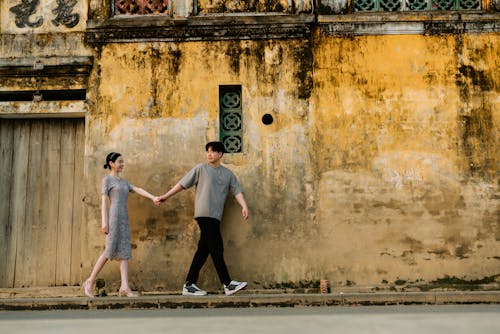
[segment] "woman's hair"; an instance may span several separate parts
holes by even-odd
[[[121,155],[121,154],[116,152],[112,152],[108,154],[106,158],[106,164],[104,165],[104,169],[111,169],[111,167],[109,163],[112,162],[114,163]]]

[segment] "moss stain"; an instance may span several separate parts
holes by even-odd
[[[312,77],[313,73],[313,55],[312,48],[308,43],[297,48],[294,54],[294,57],[297,64],[299,64],[295,77],[297,81],[298,85],[298,97],[301,99],[310,99],[313,87],[313,81]]]
[[[500,278],[500,274],[484,277],[481,279],[474,279],[468,280],[460,278],[453,276],[446,276],[442,278],[437,279],[426,284],[418,285],[417,286],[421,291],[440,290],[444,289],[459,290],[482,290],[484,289],[483,285],[497,283]]]
[[[461,146],[467,165],[470,176],[476,176],[488,179],[492,179],[496,171],[496,166],[495,149],[497,142],[493,128],[494,129],[492,108],[485,97],[486,94],[494,89],[494,80],[486,72],[468,64],[464,64],[465,60],[460,58],[458,62],[457,72],[455,76],[456,80],[456,84],[459,89],[461,102],[463,106],[475,106],[469,109],[462,109],[458,118],[459,126],[461,133]],[[456,38],[456,54],[464,54],[463,50],[467,48],[461,35]],[[483,98],[479,106],[473,104],[472,100],[473,96],[478,96]],[[476,51],[475,57],[487,55],[485,50],[483,55],[480,51]]]
[[[240,71],[240,58],[242,51],[239,44],[239,41],[233,41],[228,44],[226,51],[226,54],[229,58],[229,62],[231,70],[237,75],[239,75]]]

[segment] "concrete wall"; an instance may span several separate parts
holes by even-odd
[[[296,242],[304,242],[311,223],[314,193],[309,160],[307,129],[308,100],[298,98],[303,92],[302,71],[309,79],[312,73],[309,43],[305,41],[276,42],[272,41],[129,44],[110,45],[102,49],[98,60],[100,76],[91,81],[101,83],[96,86],[96,110],[89,114],[89,180],[95,180],[88,195],[97,203],[97,190],[104,171],[90,166],[99,166],[107,151],[116,150],[123,153],[128,164],[126,176],[131,181],[155,193],[165,192],[198,162],[204,161],[204,143],[218,139],[218,86],[222,84],[241,84],[243,99],[244,145],[242,154],[227,154],[224,161],[240,178],[253,216],[249,223],[244,223],[234,202],[230,203],[223,225],[226,234],[228,262],[235,277],[251,276],[253,280],[262,282],[281,281],[291,274],[299,276],[305,274],[288,265],[285,253],[298,251]],[[130,199],[130,210],[133,223],[134,266],[138,271],[136,281],[173,288],[182,283],[191,259],[197,236],[197,229],[193,222],[193,190],[180,194],[158,209],[140,198]],[[90,211],[89,226],[97,226],[100,219],[97,208]],[[260,119],[264,113],[274,114],[275,122],[268,127]],[[301,68],[303,53],[309,53],[307,69]],[[213,275],[204,275],[205,280],[215,281]],[[97,248],[102,241],[92,237]]]
[[[244,188],[252,217],[247,224],[241,219],[238,205],[230,198],[222,224],[228,266],[234,279],[248,280],[253,288],[315,286],[319,279],[328,279],[333,286],[394,286],[402,282],[423,284],[453,276],[465,281],[498,278],[500,245],[498,169],[500,121],[499,76],[500,39],[497,32],[426,35],[333,36],[314,28],[310,38],[182,41],[144,41],[86,45],[80,24],[73,28],[52,27],[47,18],[41,27],[29,30],[14,27],[8,9],[17,1],[2,2],[2,57],[18,59],[29,56],[93,56],[93,68],[87,84],[85,158],[85,231],[82,237],[82,278],[89,274],[105,243],[100,228],[100,189],[105,155],[112,150],[123,153],[126,163],[124,178],[158,195],[168,190],[195,164],[204,160],[204,143],[218,139],[219,104],[218,85],[241,84],[243,99],[243,153],[224,155],[225,164],[235,172]],[[133,250],[130,271],[132,286],[146,291],[180,289],[197,243],[198,231],[192,218],[194,189],[179,194],[159,208],[135,194],[129,200]],[[219,282],[209,259],[199,282],[206,289],[219,289]],[[119,285],[118,263],[111,263],[101,275],[112,290]],[[208,13],[217,2],[199,1],[200,7]],[[62,109],[52,103],[45,106],[45,112],[59,113]],[[2,112],[17,113],[20,108],[2,104]],[[265,126],[262,121],[263,114],[273,115],[274,123]],[[189,14],[190,3],[183,2],[181,7]],[[22,89],[21,84],[12,83],[10,89]],[[306,1],[303,7],[311,9],[311,3]],[[87,16],[83,5],[81,20]]]
[[[314,152],[314,169],[318,174],[317,209],[318,221],[323,239],[323,268],[329,268],[327,274],[333,281],[340,282],[353,279],[360,284],[402,281],[431,281],[447,275],[471,279],[498,274],[499,207],[498,202],[499,112],[498,87],[498,35],[486,34],[479,36],[397,36],[342,38],[321,37],[315,50],[314,87],[312,121],[314,136],[311,147]]]
[[[156,193],[164,192],[197,162],[204,160],[203,143],[218,138],[218,84],[241,84],[243,92],[244,146],[242,154],[226,154],[225,163],[236,172],[245,190],[253,217],[248,224],[241,221],[237,204],[231,200],[223,223],[228,261],[232,274],[267,287],[327,278],[336,285],[355,284],[361,285],[392,284],[397,281],[428,282],[451,275],[469,280],[498,275],[498,188],[496,181],[498,170],[498,78],[494,75],[497,64],[498,35],[486,34],[481,36],[390,36],[347,38],[319,36],[312,44],[307,41],[255,41],[115,44],[104,47],[99,54],[95,110],[89,116],[89,166],[98,166],[108,150],[120,150],[128,160],[127,179]],[[196,243],[197,230],[192,220],[193,191],[189,190],[158,209],[139,197],[130,200],[134,245],[133,280],[157,288],[174,288],[182,283]],[[200,284],[215,288],[218,283],[213,270],[208,266],[209,275],[203,275]],[[89,167],[89,176],[97,190],[103,171]],[[97,226],[100,218],[97,206],[89,215],[90,226]],[[265,126],[260,119],[266,112],[274,116],[274,124]],[[102,242],[94,237],[96,250]]]

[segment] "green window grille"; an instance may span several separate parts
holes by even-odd
[[[237,153],[242,151],[242,102],[241,85],[233,85],[229,86],[219,86],[220,130],[220,139],[224,146],[227,153]]]
[[[354,7],[355,11],[374,12],[379,12],[384,11],[388,12],[401,11],[423,11],[468,10],[476,10],[481,9],[481,0],[354,0]]]

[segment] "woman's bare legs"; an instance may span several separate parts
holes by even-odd
[[[121,260],[120,263],[121,283],[121,285],[119,291],[119,296],[123,295],[129,297],[136,297],[139,295],[136,293],[132,292],[132,291],[129,286],[128,277],[128,260]]]
[[[96,279],[98,274],[102,269],[105,264],[108,260],[104,255],[105,254],[101,254],[96,263],[89,278],[83,283],[83,287],[85,294],[89,297],[93,297],[93,290],[95,282]]]
[[[130,289],[128,279],[128,260],[122,260],[121,259],[120,264],[121,283],[120,290],[123,291],[129,291]]]

